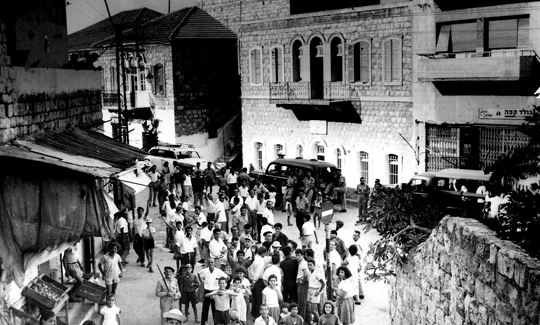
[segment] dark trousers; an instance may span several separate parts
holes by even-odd
[[[205,325],[205,323],[208,319],[209,310],[210,306],[212,311],[212,316],[214,317],[216,313],[215,304],[215,300],[211,298],[205,297],[203,301],[203,306],[201,318],[201,324]],[[205,295],[213,291],[205,290]]]
[[[284,280],[283,283],[283,300],[288,303],[297,302],[297,287],[296,280],[292,280],[292,281],[288,280]]]
[[[142,238],[139,234],[135,234],[134,240],[133,243],[133,248],[137,255],[140,261],[140,262],[144,263],[145,261],[145,256],[143,242]]]
[[[202,206],[203,204],[203,192],[199,191],[195,191],[197,192],[194,192],[194,206]]]
[[[302,227],[304,223],[304,218],[305,212],[301,211],[297,211],[295,215],[296,215],[296,224],[301,236],[302,236]]]
[[[312,314],[308,313],[309,309],[308,294],[309,284],[307,281],[302,284],[297,284],[297,291],[298,299],[297,303],[299,307],[298,315],[302,316],[303,320],[304,319],[306,324],[309,324],[311,320],[311,315]]]
[[[127,257],[129,254],[130,246],[129,235],[126,233],[122,234],[119,234],[117,238],[120,248],[117,253],[121,256],[122,262],[126,262]]]
[[[264,282],[261,278],[255,283],[252,294],[252,316],[256,318],[260,316],[259,308],[262,303],[262,291],[263,291],[265,287]]]

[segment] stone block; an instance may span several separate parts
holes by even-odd
[[[4,104],[6,113],[5,115],[9,118],[13,117],[14,115],[14,113],[13,108],[14,110],[13,104]]]

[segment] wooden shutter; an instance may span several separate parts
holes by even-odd
[[[277,78],[275,79],[278,83],[283,82],[283,67],[282,62],[283,56],[282,49],[280,48],[275,48],[276,56],[276,64],[277,70],[276,68]]]
[[[250,69],[251,83],[257,83],[256,80],[256,50],[251,50],[250,57]]]
[[[392,47],[391,40],[386,40],[383,45],[384,47],[384,52],[383,65],[384,69],[383,73],[385,82],[391,82],[392,80],[392,70],[391,72],[392,64]]]
[[[399,82],[401,79],[401,63],[402,65],[401,58],[401,50],[400,41],[398,40],[392,40],[391,43],[392,59],[391,57],[392,65],[391,69],[392,73],[392,77],[391,81],[394,82]]]
[[[277,63],[277,48],[273,48],[271,51],[271,80],[273,83],[277,83],[278,81],[278,73],[277,68],[278,70]]]
[[[262,82],[261,60],[261,51],[257,49],[256,51],[255,49],[255,54],[256,64],[255,62],[256,70],[256,83],[259,84]]]
[[[518,48],[527,48],[530,46],[529,41],[529,18],[519,18],[518,21]]]
[[[360,56],[359,61],[360,68],[359,71],[360,72],[359,81],[365,83],[369,82],[370,78],[369,77],[369,44],[366,42],[360,42],[359,47]]]
[[[441,25],[440,28],[439,34],[438,36],[436,48],[436,52],[449,52],[449,46],[451,30],[451,25]]]
[[[354,53],[354,46],[351,44],[347,44],[346,47],[346,52],[347,78],[348,82],[352,83],[355,82],[355,77],[354,72],[355,68]]]

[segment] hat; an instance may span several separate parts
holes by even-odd
[[[244,240],[248,240],[253,241],[252,237],[250,235],[246,235],[244,238]]]
[[[174,273],[175,270],[173,270],[175,269],[169,266],[165,266],[164,269],[165,270],[169,269],[170,270]]]
[[[185,322],[187,318],[183,315],[179,309],[173,309],[169,311],[162,314],[165,319],[172,319],[177,320],[181,322]]]
[[[274,241],[271,246],[274,247],[278,248],[282,246],[279,241]]]
[[[149,217],[146,218],[146,223],[152,223],[153,222],[151,218]]]

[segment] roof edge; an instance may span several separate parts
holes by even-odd
[[[189,11],[183,18],[181,22],[177,25],[171,33],[168,38],[169,41],[172,41],[173,37],[177,34],[178,30],[184,25],[187,20],[198,7],[197,6],[193,6]]]

